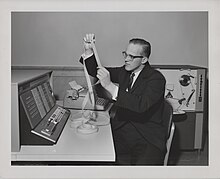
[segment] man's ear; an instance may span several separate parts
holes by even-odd
[[[148,61],[148,58],[147,57],[143,57],[141,63],[144,64]]]

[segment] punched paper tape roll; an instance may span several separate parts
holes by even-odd
[[[88,93],[86,95],[82,104],[82,111],[84,111],[84,109],[88,100],[91,100],[91,102],[95,110],[95,99],[93,90],[90,78],[84,61],[83,62],[83,66],[86,79],[88,87]],[[95,125],[85,123],[85,121],[83,121],[83,123],[76,128],[77,132],[84,134],[91,134],[97,132],[98,132],[98,127]],[[92,46],[94,54],[95,55],[98,66],[102,66],[101,65],[96,48],[94,42],[92,42]]]
[[[77,132],[78,132],[82,134],[90,134],[98,132],[98,127],[94,125],[88,124],[83,124],[77,127]]]

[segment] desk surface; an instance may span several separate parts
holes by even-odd
[[[20,152],[12,153],[12,161],[115,161],[115,155],[112,135],[111,128],[110,124],[105,126],[99,126],[99,129],[97,133],[89,134],[83,134],[77,133],[76,129],[71,127],[71,118],[69,118],[56,145],[50,146],[21,146]],[[72,109],[71,113],[76,113],[76,111]],[[106,111],[105,113],[107,116],[108,114]]]

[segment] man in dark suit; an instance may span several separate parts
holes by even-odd
[[[96,77],[100,80],[101,85],[108,91],[109,91],[115,101],[113,109],[115,109],[115,115],[111,122],[113,136],[116,154],[116,163],[122,165],[162,165],[165,152],[166,152],[166,129],[163,123],[162,118],[163,106],[164,102],[165,80],[164,76],[159,72],[152,68],[148,62],[151,51],[151,46],[149,42],[138,38],[130,40],[128,45],[126,51],[122,52],[125,62],[124,66],[107,68],[103,67],[97,67],[97,63],[90,42],[94,39],[94,34],[87,34],[84,40],[84,45],[85,51],[80,60],[81,62],[85,62],[88,72],[91,76]]]

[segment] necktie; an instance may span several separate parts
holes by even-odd
[[[133,72],[130,76],[128,87],[128,91],[130,91],[131,87],[132,87],[133,79],[135,75]]]

